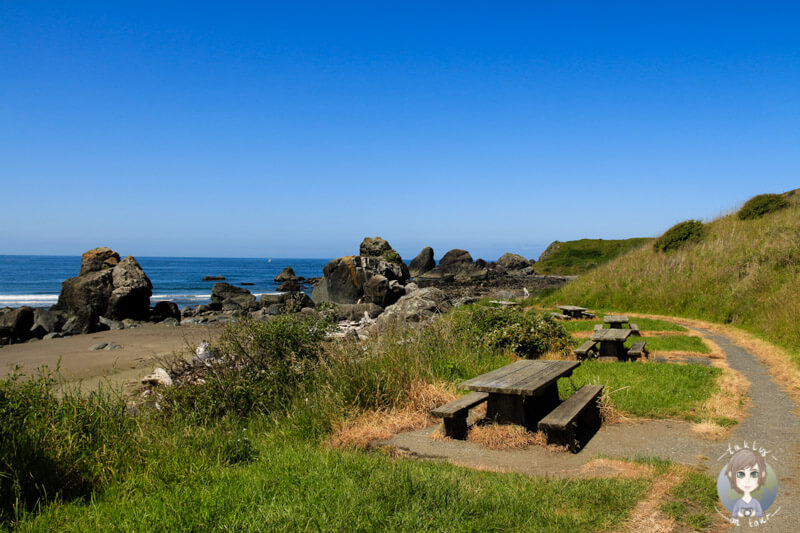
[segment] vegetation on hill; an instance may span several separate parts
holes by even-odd
[[[653,249],[662,252],[668,252],[679,248],[690,242],[698,242],[702,239],[704,232],[704,227],[702,222],[698,220],[688,220],[677,224],[669,229],[653,243]]]
[[[578,275],[586,272],[652,240],[648,238],[632,238],[623,240],[586,239],[562,242],[556,241],[547,248],[534,267],[537,273],[542,274],[567,275]]]
[[[657,253],[650,247],[643,247],[599,267],[583,277],[568,284],[547,298],[554,304],[567,302],[593,307],[689,317],[736,325],[796,352],[800,342],[800,248],[800,200],[796,194],[786,198],[787,207],[754,220],[743,220],[732,214],[705,224],[705,236],[701,242],[690,242],[669,254]]]
[[[752,220],[760,218],[766,214],[779,210],[788,206],[788,202],[786,195],[774,194],[762,194],[752,198],[742,206],[737,215],[740,220]]]

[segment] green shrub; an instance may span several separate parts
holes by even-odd
[[[181,411],[190,417],[201,420],[219,418],[227,415],[245,417],[253,413],[268,413],[285,409],[315,369],[326,333],[331,329],[332,323],[316,314],[310,315],[289,313],[279,315],[266,322],[246,320],[226,325],[215,350],[222,356],[208,362],[203,374],[203,382],[189,386],[173,387],[165,391],[165,408],[169,411]]]
[[[94,491],[105,486],[134,463],[139,457],[134,420],[125,414],[125,404],[123,400],[99,390],[88,395],[82,395],[75,391],[64,391],[59,400],[54,390],[56,382],[51,373],[43,370],[29,379],[23,379],[18,370],[0,382],[0,522],[12,520],[16,514],[57,499],[66,500],[87,497]]]
[[[493,347],[512,349],[519,357],[536,358],[550,351],[564,351],[569,349],[570,339],[564,328],[549,316],[516,308],[499,308],[477,305],[458,312],[460,327],[464,334],[473,335],[479,340]]]
[[[787,207],[789,202],[783,195],[777,194],[763,194],[754,197],[745,203],[739,211],[737,215],[740,220],[752,220],[760,218],[764,215],[781,209]]]
[[[689,220],[677,224],[669,229],[659,238],[652,244],[655,251],[666,252],[677,249],[689,242],[696,242],[701,240],[704,234],[704,227],[702,222],[698,220]]]

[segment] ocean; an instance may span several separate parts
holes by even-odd
[[[257,295],[276,292],[278,284],[272,280],[286,267],[292,267],[297,275],[305,278],[322,276],[322,269],[331,259],[263,258],[201,258],[135,257],[153,284],[152,304],[164,300],[174,301],[181,308],[210,302],[211,290],[215,281],[202,281],[203,276],[224,276],[228,284],[239,286],[243,283],[254,283],[243,287]],[[79,275],[82,257],[78,256],[0,255],[0,307],[48,307],[56,303],[64,280]],[[306,290],[310,295],[310,287]]]

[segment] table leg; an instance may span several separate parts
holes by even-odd
[[[624,343],[615,341],[600,341],[600,356],[611,357],[615,357],[619,358],[626,354],[624,348]]]
[[[524,425],[525,416],[524,411],[524,398],[518,395],[494,393],[490,393],[487,402],[487,409],[486,418],[498,423],[511,423],[520,425]]]
[[[553,410],[560,403],[557,384],[553,384],[545,389],[537,396],[525,397],[517,395],[508,394],[490,393],[487,403],[487,409],[486,418],[498,423],[510,423],[523,426],[532,431],[536,431],[538,422]]]

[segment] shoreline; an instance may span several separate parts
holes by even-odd
[[[191,348],[204,340],[215,341],[222,330],[222,324],[169,326],[162,324],[145,323],[137,327],[68,336],[63,338],[39,340],[0,347],[0,378],[6,378],[13,370],[16,365],[21,365],[21,371],[25,376],[33,375],[37,369],[46,366],[52,371],[60,367],[60,378],[66,386],[79,385],[82,390],[96,390],[98,386],[107,384],[124,392],[132,392],[141,385],[140,379],[175,356],[187,357],[191,356]],[[93,351],[89,348],[99,343],[117,343],[122,348],[110,350],[102,349]]]

